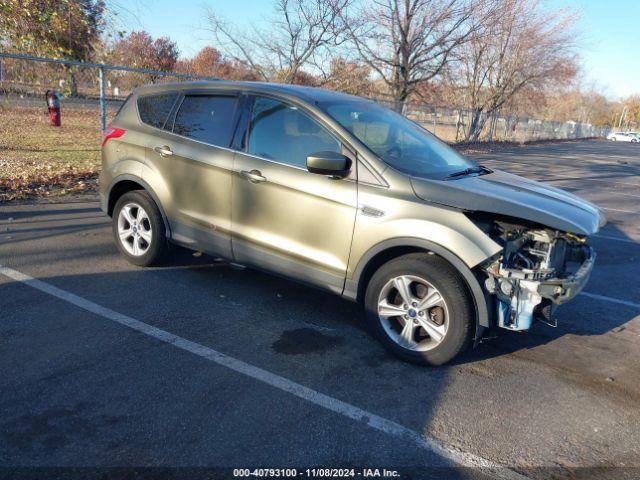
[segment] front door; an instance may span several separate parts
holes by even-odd
[[[238,262],[263,268],[339,292],[343,289],[357,208],[357,183],[347,179],[332,179],[323,175],[309,173],[306,169],[306,156],[321,151],[342,151],[342,143],[306,111],[282,101],[265,97],[255,97],[249,121],[245,151],[235,153],[232,192],[232,245],[234,257]]]

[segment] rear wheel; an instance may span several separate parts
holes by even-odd
[[[116,203],[113,214],[113,234],[119,250],[130,263],[141,266],[152,266],[160,264],[167,254],[169,247],[161,214],[153,199],[144,191],[136,190],[124,194]]]
[[[393,354],[406,361],[423,365],[440,365],[449,361],[469,347],[474,333],[475,315],[472,302],[463,279],[451,265],[441,258],[433,255],[418,253],[399,257],[383,265],[371,278],[365,296],[365,306],[369,323],[381,343]]]

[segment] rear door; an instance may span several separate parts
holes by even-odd
[[[164,180],[169,191],[170,205],[164,206],[169,217],[173,239],[182,244],[226,257],[231,257],[230,230],[231,215],[230,208],[231,184],[231,172],[233,165],[233,152],[229,148],[237,120],[239,97],[236,93],[197,92],[183,94],[164,128],[169,134],[157,138],[149,148],[149,159]]]

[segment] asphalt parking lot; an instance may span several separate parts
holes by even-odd
[[[517,477],[638,478],[640,468],[640,146],[595,140],[525,146],[477,157],[483,164],[563,187],[603,206],[610,222],[591,242],[598,251],[597,265],[585,292],[558,311],[559,327],[537,324],[527,336],[502,331],[450,366],[430,369],[406,365],[387,355],[367,331],[358,305],[292,282],[182,251],[169,267],[151,269],[133,267],[117,254],[108,221],[94,200],[0,205],[0,448],[0,464],[5,474],[28,472],[13,467],[313,467],[375,467],[450,477]],[[424,470],[428,467],[475,466],[489,467],[484,470]]]

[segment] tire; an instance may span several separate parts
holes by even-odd
[[[169,246],[166,236],[165,227],[160,210],[148,193],[143,190],[136,190],[124,194],[117,202],[114,208],[112,220],[112,229],[116,245],[121,253],[130,263],[140,266],[153,266],[160,265],[167,255],[169,250]],[[125,238],[126,232],[131,234]]]
[[[365,306],[368,323],[374,334],[388,351],[405,361],[420,365],[443,365],[470,347],[473,338],[476,321],[473,303],[465,283],[458,272],[446,261],[440,257],[424,253],[413,253],[396,258],[383,265],[374,273],[367,286],[365,297]],[[406,304],[404,298],[409,295],[411,305]],[[405,296],[400,293],[401,289],[405,290]],[[442,301],[434,303],[439,297]]]

